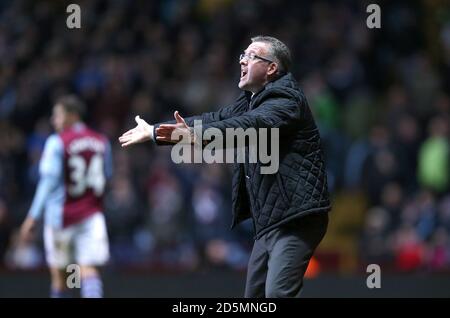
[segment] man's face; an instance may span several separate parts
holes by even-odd
[[[68,117],[66,112],[63,107],[59,104],[56,104],[53,109],[52,118],[51,116],[51,121],[55,130],[58,132],[60,132],[66,127],[68,119],[66,118]]]
[[[240,61],[241,69],[241,75],[240,80],[238,85],[240,89],[251,92],[255,93],[262,89],[268,82],[268,78],[269,74],[273,73],[273,64],[271,68],[272,63],[258,58],[252,59],[245,57]],[[264,58],[271,59],[269,55],[269,44],[260,42],[252,42],[244,52],[246,54],[254,54]]]
[[[241,78],[238,85],[240,89],[254,93],[259,92],[269,81],[269,76],[274,74],[277,69],[276,64],[256,57],[252,59],[245,57],[238,63],[241,64]],[[244,52],[247,55],[256,55],[265,59],[271,60],[273,59],[269,54],[269,48],[270,44],[261,42],[252,42]]]

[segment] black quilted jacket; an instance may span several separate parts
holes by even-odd
[[[279,139],[280,164],[278,172],[274,174],[260,174],[260,163],[234,163],[234,169],[232,187],[232,208],[233,218],[232,227],[246,219],[252,217],[255,231],[255,237],[258,238],[277,226],[311,213],[327,212],[331,209],[327,185],[324,161],[319,132],[317,128],[305,97],[292,75],[290,73],[266,85],[264,89],[252,97],[250,93],[245,92],[231,105],[225,107],[216,112],[207,113],[185,119],[189,126],[193,126],[193,120],[202,119],[203,131],[209,128],[217,128],[225,134],[225,128],[279,128],[280,141]]]

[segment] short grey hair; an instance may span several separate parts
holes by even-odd
[[[274,59],[278,66],[278,75],[282,75],[287,73],[290,71],[291,63],[292,63],[290,50],[284,43],[276,38],[269,36],[264,36],[260,35],[251,38],[252,43],[255,42],[259,42],[266,43],[270,44],[269,53],[273,59]]]

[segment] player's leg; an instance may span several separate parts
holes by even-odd
[[[70,296],[70,291],[67,287],[66,283],[66,279],[65,270],[59,268],[53,267],[49,267],[50,271],[51,281],[51,292],[50,297],[53,298],[66,298]]]
[[[55,229],[49,226],[44,226],[44,240],[46,255],[46,260],[50,271],[51,281],[51,286],[50,297],[55,298],[65,298],[71,296],[71,292],[68,288],[66,282],[66,267],[70,262],[70,230],[63,230]]]
[[[94,266],[90,266],[82,265],[81,268],[81,296],[84,298],[103,298],[103,284],[99,270]]]
[[[109,259],[109,248],[107,232],[104,217],[102,213],[97,213],[84,220],[79,226],[79,230],[76,236],[75,242],[75,256],[81,268],[81,296],[85,298],[96,298],[103,297],[103,286],[100,273],[97,267],[104,265]]]

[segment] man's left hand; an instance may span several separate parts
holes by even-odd
[[[161,124],[156,130],[156,141],[162,141],[167,142],[176,143],[180,141],[191,143],[195,142],[193,129],[188,126],[183,118],[180,116],[178,111],[175,111],[174,115],[175,121],[176,119],[176,124]],[[179,136],[179,139],[172,139],[172,136]]]

